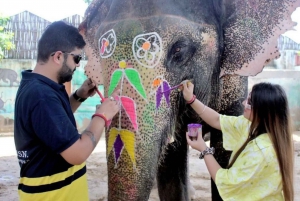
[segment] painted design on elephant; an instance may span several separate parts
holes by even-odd
[[[249,6],[252,10],[257,11],[258,9],[259,4],[259,0],[249,0],[248,3]]]
[[[202,43],[206,49],[208,53],[213,54],[215,53],[217,49],[216,38],[215,32],[210,32],[208,29],[208,32],[203,32],[201,36],[203,38]]]
[[[117,99],[115,100],[119,101],[123,109],[125,110],[126,114],[129,118],[133,126],[135,131],[139,130],[138,129],[137,117],[136,112],[136,105],[134,101],[134,100],[129,97],[124,96],[120,96],[115,98]]]
[[[109,132],[108,142],[108,146],[107,159],[112,150],[114,150],[115,164],[115,168],[117,168],[117,165],[123,150],[125,148],[128,153],[133,164],[133,168],[137,167],[136,166],[135,151],[135,137],[134,133],[128,130],[123,129],[111,128]]]
[[[120,61],[119,63],[119,67],[120,69],[115,70],[112,74],[108,92],[108,96],[110,96],[113,92],[117,86],[121,79],[121,92],[122,94],[122,89],[124,77],[125,77],[137,92],[146,100],[147,100],[147,98],[145,90],[142,84],[139,72],[135,69],[131,68],[127,68],[128,66],[127,62],[123,61]]]
[[[224,28],[224,41],[226,41],[226,45],[224,47],[220,77],[224,76],[226,74],[235,74],[243,76],[248,76],[255,75],[262,71],[263,67],[267,65],[271,60],[276,59],[281,55],[278,49],[278,40],[279,36],[288,30],[292,29],[295,24],[291,19],[291,14],[300,3],[300,0],[271,1],[265,0],[250,0],[246,1],[240,0],[235,1],[228,1],[228,7],[234,8],[236,12],[233,17],[229,17]]]
[[[133,54],[138,63],[144,67],[153,68],[158,64],[161,58],[162,54],[162,40],[160,36],[155,32],[145,34],[141,34],[135,37],[133,41],[132,48]]]
[[[113,53],[116,47],[117,39],[115,32],[112,28],[111,30],[108,31],[101,36],[98,42],[99,49],[100,53],[100,55],[102,58],[106,58],[110,57]]]
[[[112,189],[113,188],[118,188],[116,189],[122,188],[120,189],[125,189],[127,190],[123,193],[126,195],[126,199],[128,196],[128,200],[134,200],[135,198],[135,196],[138,191],[136,186],[134,182],[133,182],[127,177],[123,177],[119,175],[113,175],[111,178],[113,185]]]
[[[169,83],[162,77],[164,76],[159,76],[155,78],[152,84],[152,87],[151,94],[155,93],[156,100],[155,98],[156,106],[156,110],[158,110],[161,105],[162,98],[165,97],[166,102],[169,108],[170,106],[170,94],[171,92]]]
[[[130,68],[130,64],[123,60],[119,62],[119,69],[115,70],[112,74],[108,91],[108,95],[109,97],[120,83],[121,87],[120,97],[116,97],[116,100],[119,101],[126,114],[133,125],[134,131],[138,131],[138,126],[136,110],[136,104],[134,100],[130,97],[122,96],[124,78],[126,78],[133,88],[138,92],[140,96],[147,100],[146,92],[142,84],[139,72],[136,69]],[[108,156],[111,151],[113,146],[115,155],[115,169],[117,166],[117,164],[122,153],[124,146],[129,154],[135,168],[135,157],[134,150],[135,138],[135,134],[128,130],[121,129],[121,122],[122,110],[120,110],[119,115],[119,129],[112,128],[109,133],[109,141]]]

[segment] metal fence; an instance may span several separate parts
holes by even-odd
[[[15,49],[11,50],[5,50],[4,53],[6,59],[36,59],[37,55],[37,49],[38,41],[45,29],[51,22],[40,17],[28,11],[25,11],[10,17],[10,20],[5,28],[8,31],[14,33],[13,43],[15,44]],[[79,15],[74,15],[67,18],[61,20],[76,27],[83,21],[83,17]]]

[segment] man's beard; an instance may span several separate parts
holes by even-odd
[[[63,84],[63,83],[71,81],[73,74],[76,69],[76,68],[72,71],[70,67],[66,64],[66,60],[65,60],[60,71],[58,73],[58,78],[57,76],[58,82],[59,84]]]

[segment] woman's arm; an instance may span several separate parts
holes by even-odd
[[[214,157],[213,155],[209,154],[207,155],[205,155],[204,158],[207,168],[213,180],[215,181],[215,178],[218,171],[221,167]],[[198,134],[198,136],[197,140],[191,140],[187,132],[186,135],[187,143],[194,149],[199,150],[197,151],[203,152],[207,147],[207,146],[202,137],[202,134],[201,130]]]
[[[212,179],[215,181],[215,178],[217,173],[220,168],[221,170],[221,167],[214,157],[213,155],[205,155],[204,158],[207,168],[210,174]]]
[[[216,129],[221,130],[221,127],[219,117],[220,116],[217,112],[205,105],[197,99],[192,103],[190,104],[191,106],[200,117],[208,124],[212,127]],[[194,86],[192,83],[185,81],[183,83],[182,81],[183,87],[183,95],[186,101],[188,102],[193,99],[193,92]]]

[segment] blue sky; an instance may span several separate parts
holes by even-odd
[[[23,0],[0,0],[0,12],[8,16],[16,14],[25,10],[27,10],[50,21],[58,20],[77,14],[84,16],[84,13],[88,5],[82,0]],[[293,13],[292,17],[293,21],[299,22],[297,23],[299,24],[295,27],[296,31],[290,31],[284,34],[292,39],[298,43],[300,43],[300,8],[296,8],[298,9]]]

